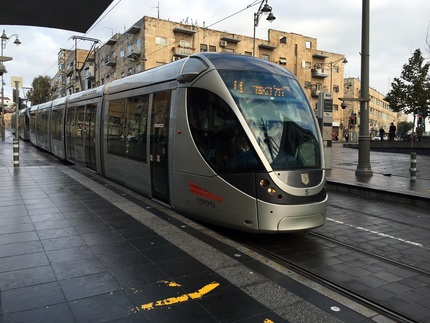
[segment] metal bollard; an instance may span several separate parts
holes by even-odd
[[[411,181],[415,181],[416,180],[417,168],[416,152],[411,152],[411,158],[410,175],[410,179]]]
[[[14,138],[13,141],[13,161],[14,167],[19,167],[19,139]]]

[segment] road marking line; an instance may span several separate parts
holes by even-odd
[[[191,299],[197,299],[202,297],[206,294],[217,288],[220,284],[216,282],[213,282],[204,286],[200,289],[198,291],[178,296],[152,302],[146,304],[142,304],[140,307],[136,307],[136,311],[145,310],[152,310],[156,308],[154,307],[159,307],[171,305],[187,301]]]
[[[352,228],[360,230],[360,231],[369,232],[385,238],[389,238],[407,244],[422,248],[429,250],[430,248],[429,246],[426,246],[420,243],[415,242],[398,237],[380,232],[374,230],[368,229],[343,222],[343,221],[336,220],[329,218],[327,218],[327,220],[340,224],[351,227]]]

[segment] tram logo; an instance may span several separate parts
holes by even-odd
[[[222,202],[222,197],[208,191],[199,186],[192,182],[189,182],[189,187],[192,194],[203,197],[207,199],[214,200],[220,202]]]
[[[304,185],[308,185],[310,183],[309,174],[307,173],[303,174],[301,174],[301,180]]]

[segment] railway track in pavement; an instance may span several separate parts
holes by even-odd
[[[430,261],[428,256],[430,249],[430,215],[427,210],[405,205],[396,205],[374,200],[366,200],[337,193],[330,193],[331,199],[329,203],[327,223],[323,227],[304,233],[296,233],[277,235],[265,235],[259,236],[243,233],[227,233],[229,238],[269,258],[287,268],[307,277],[344,295],[351,299],[368,307],[397,322],[430,322]]]

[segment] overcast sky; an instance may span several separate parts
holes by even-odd
[[[0,26],[8,35],[18,34],[22,45],[15,46],[13,36],[4,48],[4,56],[13,56],[13,61],[5,63],[8,73],[4,75],[5,84],[5,96],[11,96],[11,76],[23,76],[25,87],[29,87],[36,76],[43,75],[54,76],[57,70],[57,55],[60,48],[73,49],[74,41],[69,37],[76,35],[96,38],[105,43],[116,31],[122,33],[143,16],[149,16],[179,22],[188,18],[188,22],[218,30],[223,30],[252,37],[253,33],[253,17],[261,1],[201,0],[114,0],[112,4],[86,34],[55,29],[23,26]],[[270,24],[263,15],[257,28],[257,38],[267,39],[268,29],[297,33],[306,36],[317,38],[319,50],[343,54],[347,57],[348,62],[345,68],[345,77],[360,77],[360,67],[362,0],[329,0],[325,1],[305,0],[267,0],[277,20]],[[430,0],[375,0],[370,2],[370,86],[384,94],[390,90],[390,84],[394,77],[399,77],[403,67],[416,49],[420,47],[425,58],[430,58],[426,41],[430,20]],[[79,46],[83,48],[91,44],[87,43]]]

